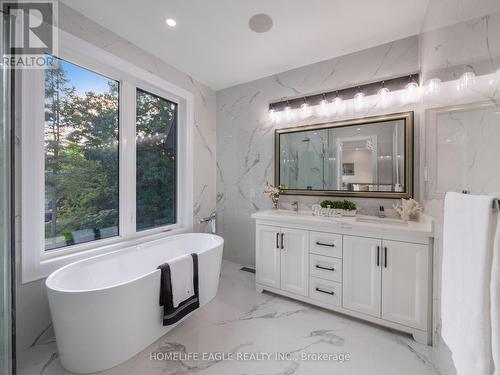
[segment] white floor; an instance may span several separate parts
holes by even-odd
[[[306,374],[371,374],[392,375],[413,374],[417,375],[438,374],[432,360],[432,348],[415,343],[410,337],[288,299],[267,293],[257,294],[254,289],[254,275],[239,270],[240,265],[224,261],[219,292],[215,300],[196,312],[184,322],[146,349],[122,365],[101,373],[106,375],[159,374],[171,375],[190,374],[254,374],[277,375]],[[69,374],[60,366],[55,340],[46,340],[19,355],[19,375],[42,375]],[[204,360],[192,360],[184,358],[176,360],[151,360],[151,353],[182,352],[185,357],[190,353],[210,355],[221,353],[228,357],[232,355],[233,359],[208,358]],[[327,353],[332,358],[348,354],[350,359],[344,362],[331,360],[304,360],[303,353]],[[271,353],[272,359],[250,360],[239,360],[236,356],[255,355],[259,353]],[[274,357],[278,353],[287,353],[288,357],[278,360]]]

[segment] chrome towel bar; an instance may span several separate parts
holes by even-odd
[[[493,200],[493,206],[492,204],[493,209],[495,209],[500,210],[500,198],[499,200],[498,198]],[[462,193],[465,194],[471,194],[470,191],[471,190],[462,190]]]

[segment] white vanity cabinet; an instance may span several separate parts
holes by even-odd
[[[281,229],[278,227],[263,225],[258,225],[256,232],[256,281],[258,284],[278,288],[280,288],[280,238]]]
[[[423,330],[427,329],[427,315],[429,299],[430,279],[429,247],[421,244],[385,240],[382,242],[383,260],[380,266],[382,273],[382,309],[381,314],[382,318],[391,321]]]
[[[418,223],[398,223],[382,220],[373,222],[351,218],[323,218],[283,211],[270,211],[253,214],[256,223],[256,286],[259,291],[265,290],[283,295],[405,332],[412,334],[417,341],[430,344],[431,334],[433,221],[428,216]]]
[[[260,284],[281,289],[281,290],[305,296],[308,296],[308,282],[309,276],[308,271],[309,263],[308,259],[309,255],[308,250],[308,232],[303,230],[263,225],[257,225],[256,250],[256,281]]]
[[[381,240],[377,239],[351,236],[344,236],[344,250],[343,267],[344,271],[343,280],[343,290],[344,294],[343,305],[344,308],[374,316],[380,317],[381,305],[381,279],[380,258]]]
[[[427,245],[403,242],[351,236],[344,236],[344,254],[343,307],[348,309],[367,314],[397,323],[424,330],[426,330],[428,301],[429,279],[428,271],[430,266],[429,261],[429,249]]]

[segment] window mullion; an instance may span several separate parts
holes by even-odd
[[[121,88],[120,128],[120,182],[119,186],[120,194],[120,232],[122,237],[127,238],[135,235],[136,221],[136,215],[135,211],[136,203],[136,191],[135,187],[136,171],[136,167],[135,118],[135,86],[128,82],[123,80]]]

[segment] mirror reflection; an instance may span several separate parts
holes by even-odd
[[[279,184],[290,190],[360,192],[384,192],[403,193],[407,191],[405,184],[406,174],[406,142],[407,122],[410,117],[406,116],[396,118],[384,117],[385,121],[373,121],[364,123],[344,124],[329,124],[312,127],[296,128],[289,132],[285,129],[280,131],[278,142],[279,148]]]

